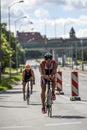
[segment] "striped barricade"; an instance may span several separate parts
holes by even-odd
[[[78,72],[71,72],[71,89],[72,97],[70,97],[70,100],[74,101],[75,100],[81,100],[79,96],[79,91],[78,78]]]
[[[62,94],[63,96],[64,92],[62,90],[62,72],[60,71],[56,73],[56,86],[58,94]]]

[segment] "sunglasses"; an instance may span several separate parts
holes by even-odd
[[[51,61],[53,59],[48,58],[50,59],[46,59],[46,61]]]

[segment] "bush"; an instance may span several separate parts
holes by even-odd
[[[0,84],[0,90],[4,90],[11,89],[13,87],[14,83],[19,82],[17,81],[21,81],[21,73],[17,74],[19,75],[15,75],[11,77],[11,78],[10,80],[9,75],[7,76],[3,76],[3,78]]]

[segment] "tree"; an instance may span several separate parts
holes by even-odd
[[[10,51],[8,42],[4,33],[3,35],[2,33],[1,38],[1,44],[2,42],[1,48],[4,53],[4,54],[2,62],[2,71],[4,71],[6,67],[7,67],[9,62],[9,58],[12,53],[12,51]]]
[[[1,44],[2,42],[1,47],[4,53],[4,55],[2,63],[2,70],[4,71],[6,67],[9,67],[9,59],[11,55],[12,67],[15,68],[16,68],[16,48],[17,46],[18,54],[18,59],[19,61],[18,62],[20,65],[22,58],[23,57],[25,52],[20,44],[20,42],[19,44],[17,40],[14,36],[14,33],[10,32],[11,39],[11,43],[9,45],[9,31],[7,29],[7,24],[6,23],[2,23],[1,26],[2,33],[1,36]]]

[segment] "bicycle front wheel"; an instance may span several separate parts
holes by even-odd
[[[48,108],[48,116],[51,117],[52,117],[52,103]]]
[[[30,101],[30,97],[29,88],[29,84],[27,87],[27,105],[29,105]]]

